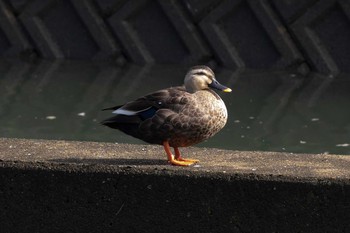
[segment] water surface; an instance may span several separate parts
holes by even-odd
[[[144,143],[116,130],[101,126],[99,122],[111,114],[99,110],[103,108],[121,104],[155,90],[171,86],[181,85],[188,66],[142,66],[128,65],[120,68],[111,63],[64,61],[39,61],[35,63],[29,63],[17,61],[0,61],[0,137],[102,141],[122,143]],[[225,128],[211,139],[198,145],[201,146],[240,150],[282,151],[304,153],[327,153],[350,154],[350,75],[341,75],[337,77],[329,77],[314,73],[304,76],[288,71],[268,72],[231,71],[226,69],[216,69],[217,80],[233,89],[233,93],[220,93],[228,108],[229,120]]]

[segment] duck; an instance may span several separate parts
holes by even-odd
[[[112,111],[113,116],[102,121],[101,124],[120,131],[151,144],[157,144],[163,146],[169,163],[177,166],[190,166],[200,161],[196,159],[183,158],[179,150],[182,147],[188,147],[204,141],[218,133],[226,124],[228,117],[227,109],[224,102],[214,90],[226,92],[231,92],[232,90],[218,82],[212,69],[204,65],[197,65],[189,69],[184,78],[184,85],[166,88],[145,95],[132,101],[116,106],[103,109]],[[174,150],[174,155],[171,150],[171,146]]]

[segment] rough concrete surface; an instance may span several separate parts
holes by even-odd
[[[350,156],[279,153],[275,152],[253,152],[233,151],[203,148],[186,148],[182,150],[184,157],[200,159],[201,163],[191,167],[175,167],[167,164],[165,153],[160,146],[104,143],[14,139],[0,138],[0,222],[1,232],[350,232]]]
[[[172,173],[178,174],[178,172],[189,174],[221,173],[229,175],[236,174],[247,174],[261,176],[269,176],[274,179],[290,179],[294,180],[305,179],[335,179],[347,182],[350,177],[350,156],[331,155],[319,154],[301,154],[274,152],[248,151],[235,151],[192,147],[188,148],[182,148],[181,151],[184,157],[199,159],[201,161],[197,165],[187,168],[181,168],[169,165],[166,160],[166,156],[165,152],[161,146],[147,145],[116,144],[110,143],[82,142],[60,141],[36,140],[14,139],[0,138],[0,159],[4,161],[21,161],[25,162],[66,163],[98,165],[107,165],[131,168],[137,170],[146,170],[149,172],[165,169]]]

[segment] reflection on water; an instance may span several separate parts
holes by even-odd
[[[55,61],[57,62],[40,61],[36,65],[17,61],[0,61],[0,137],[34,138],[143,143],[120,132],[100,125],[99,121],[110,115],[106,112],[101,112],[100,109],[123,103],[155,90],[182,84],[184,75],[188,67],[180,66],[127,66],[122,68],[106,63]],[[350,77],[345,75],[334,78],[325,77],[317,74],[311,74],[305,77],[289,72],[251,73],[243,73],[217,69],[216,73],[219,81],[233,89],[232,93],[220,93],[228,108],[229,122],[221,132],[206,142],[199,144],[202,146],[242,150],[258,150],[312,153],[329,153],[350,154]]]

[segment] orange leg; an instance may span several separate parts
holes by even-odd
[[[173,165],[183,166],[187,166],[191,165],[195,163],[195,161],[191,160],[185,160],[179,156],[179,152],[177,148],[175,148],[176,157],[175,158],[170,149],[169,143],[168,141],[164,141],[163,144],[165,150],[168,158],[168,161]]]
[[[174,147],[175,155],[175,159],[179,161],[185,161],[195,163],[200,161],[196,159],[187,159],[182,157],[180,152],[178,148],[179,147]]]

